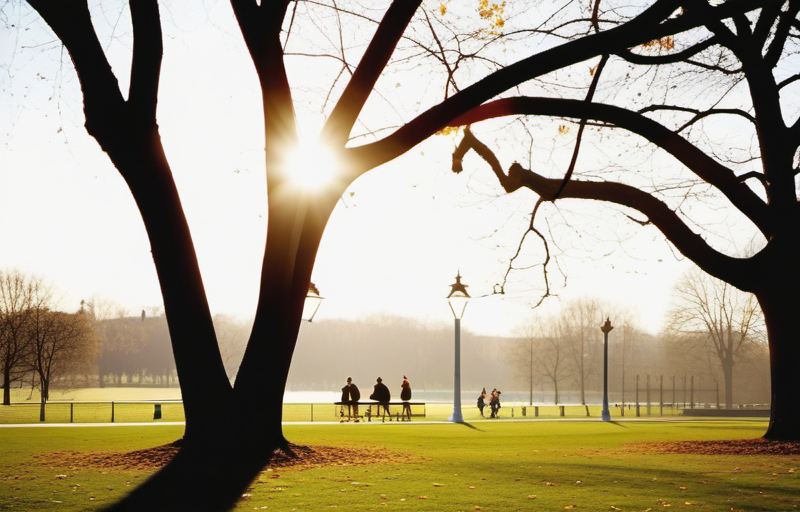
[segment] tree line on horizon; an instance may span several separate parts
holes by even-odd
[[[765,404],[769,402],[769,362],[760,315],[751,298],[696,272],[689,272],[677,285],[669,325],[656,334],[645,333],[624,310],[611,313],[614,326],[609,339],[609,390],[613,401],[633,402],[637,389],[666,387],[667,394],[677,387],[680,400],[691,378],[699,401],[729,408],[735,404]],[[69,338],[69,349],[56,353],[51,371],[43,381],[33,364],[12,353],[37,354],[30,336],[15,335],[13,319],[32,318],[17,311],[36,312],[33,290],[46,289],[41,280],[14,272],[5,272],[0,285],[0,360],[3,366],[4,403],[9,403],[11,385],[40,389],[42,382],[58,387],[148,386],[165,387],[178,385],[166,317],[156,309],[133,316],[120,309],[111,317],[111,307],[99,300],[82,303],[78,313],[57,313],[57,319],[70,319],[81,328],[79,338]],[[566,302],[557,314],[536,316],[513,337],[482,336],[465,329],[462,335],[462,389],[478,392],[485,387],[517,392],[514,398],[532,403],[595,403],[602,388],[602,324],[600,301],[590,297]],[[407,375],[415,391],[436,391],[453,389],[453,333],[450,324],[426,324],[401,316],[375,315],[361,320],[328,319],[302,325],[299,345],[289,376],[287,391],[339,391],[348,376],[367,391],[379,376],[391,386]],[[245,347],[252,321],[229,315],[214,315],[228,378],[234,381]],[[10,300],[24,295],[14,289],[29,289],[26,307]]]

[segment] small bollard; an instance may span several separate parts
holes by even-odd
[[[563,406],[559,406],[560,408],[560,416],[563,417],[565,416],[565,406],[561,405]]]
[[[162,418],[162,415],[161,404],[154,404],[154,409],[153,420],[157,420]]]
[[[537,406],[536,405],[534,409],[535,415],[535,417],[538,417],[539,415],[539,407]]]
[[[522,416],[525,417],[526,417],[526,407],[524,406],[522,406]]]

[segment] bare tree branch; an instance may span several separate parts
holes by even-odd
[[[152,123],[156,118],[156,112],[158,89],[163,48],[158,4],[156,0],[148,0],[137,2],[130,2],[134,39],[130,84],[128,101],[133,111],[139,112],[143,121]]]
[[[348,139],[353,126],[374,86],[389,60],[404,31],[422,0],[395,0],[385,14],[374,36],[341,97],[334,108],[323,130],[323,138],[332,142],[338,146],[344,146]]]
[[[558,69],[608,53],[612,54],[623,49],[645,43],[656,38],[675,34],[705,25],[711,20],[723,19],[740,12],[749,12],[761,7],[763,2],[772,2],[776,0],[749,1],[743,0],[731,0],[719,6],[703,10],[694,10],[676,18],[669,18],[681,3],[673,0],[659,0],[633,19],[614,28],[571,41],[521,60],[495,72],[419,115],[392,134],[376,142],[347,150],[350,162],[358,162],[352,169],[353,178],[398,156],[446,126],[453,124],[452,120],[463,115],[472,108],[524,82]]]
[[[766,203],[751,190],[740,182],[732,171],[713,159],[689,142],[662,125],[638,113],[615,106],[592,103],[576,100],[525,97],[499,100],[488,103],[453,121],[453,125],[470,124],[487,119],[510,115],[539,115],[580,118],[584,117],[607,122],[637,134],[670,153],[700,178],[712,185],[725,195],[737,208],[748,216],[765,235],[769,236],[773,229],[768,212]]]

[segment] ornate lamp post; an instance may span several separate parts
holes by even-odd
[[[604,372],[603,397],[603,401],[601,417],[603,421],[611,421],[608,403],[608,334],[613,328],[608,317],[604,324],[600,328],[604,335]]]
[[[302,316],[302,320],[311,323],[324,297],[320,297],[319,291],[315,284],[311,281],[304,304]]]
[[[453,413],[447,420],[458,423],[462,423],[463,421],[461,406],[461,386],[460,363],[460,322],[465,310],[468,301],[470,297],[466,289],[468,287],[461,282],[461,277],[459,271],[456,277],[456,282],[451,285],[451,290],[447,298],[452,312],[454,316],[455,326],[455,348],[454,371],[454,400]]]

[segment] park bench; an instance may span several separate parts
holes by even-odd
[[[371,421],[373,417],[379,418],[385,422],[387,414],[384,406],[395,407],[394,412],[395,419],[398,421],[408,421],[402,413],[404,405],[408,405],[412,411],[410,416],[426,416],[425,402],[409,402],[399,401],[381,402],[341,401],[334,402],[335,408],[335,414],[340,417],[340,422],[349,421],[354,418],[357,421],[364,417],[367,421]],[[357,405],[361,414],[357,417],[353,416],[351,408]],[[419,412],[419,407],[423,408],[421,412],[414,413],[415,406]],[[389,421],[393,420],[391,409],[389,415]],[[346,406],[347,412],[344,411]]]

